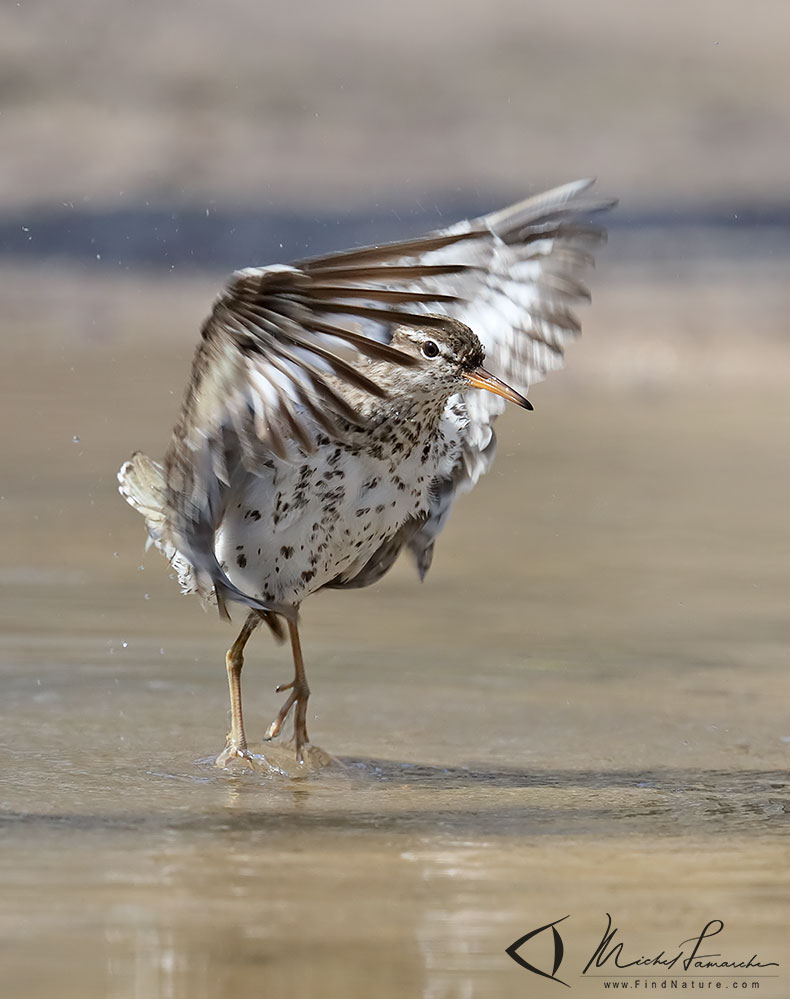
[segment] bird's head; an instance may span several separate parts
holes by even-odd
[[[391,341],[392,345],[418,362],[402,369],[403,389],[412,395],[422,395],[447,398],[470,387],[488,390],[526,409],[533,409],[528,400],[483,367],[485,352],[480,340],[468,326],[450,317],[431,317],[432,321],[442,319],[429,325],[400,326],[396,328]]]

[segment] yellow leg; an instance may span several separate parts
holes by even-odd
[[[227,735],[226,747],[216,760],[217,766],[224,767],[231,758],[250,759],[243,722],[241,686],[241,673],[244,662],[243,652],[247,642],[262,620],[262,614],[253,610],[248,616],[238,636],[226,655],[226,665],[229,687],[231,710],[231,728]]]
[[[266,732],[265,739],[270,740],[278,735],[291,710],[295,705],[294,720],[294,732],[297,762],[301,764],[304,760],[303,749],[309,742],[306,726],[306,710],[310,692],[306,677],[297,624],[296,620],[288,620],[288,626],[294,661],[294,680],[290,683],[278,686],[276,691],[290,690],[291,692],[276,718],[271,724]]]

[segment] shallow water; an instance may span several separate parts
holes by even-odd
[[[155,346],[135,350],[104,343],[42,351],[21,341],[2,376],[3,425],[9,428],[1,506],[4,523],[0,665],[5,766],[0,781],[0,992],[10,996],[200,997],[269,994],[461,997],[561,994],[563,987],[519,967],[504,951],[517,937],[557,919],[566,954],[556,975],[581,995],[600,996],[612,962],[581,975],[612,914],[629,955],[668,954],[714,919],[726,924],[709,948],[731,961],[780,962],[745,975],[765,997],[790,995],[788,828],[790,807],[788,677],[787,410],[783,390],[736,389],[729,383],[575,391],[560,378],[532,393],[536,413],[508,415],[494,472],[458,508],[424,587],[406,564],[370,591],[316,596],[304,608],[303,636],[311,688],[309,727],[314,742],[339,758],[328,768],[290,777],[215,770],[210,761],[223,746],[227,712],[223,655],[232,631],[177,591],[160,556],[143,553],[142,523],[115,494],[115,469],[135,446],[161,454],[186,373],[189,346]],[[288,653],[262,632],[251,641],[244,677],[247,728],[258,739],[281,702],[273,687],[291,675]],[[546,933],[523,952],[535,966],[550,970],[555,952]]]

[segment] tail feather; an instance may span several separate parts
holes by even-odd
[[[184,593],[198,593],[203,600],[215,602],[213,587],[205,587],[201,582],[193,566],[178,549],[167,522],[166,511],[166,483],[163,466],[141,452],[135,452],[129,460],[123,464],[118,474],[119,491],[129,504],[143,516],[148,530],[147,548],[153,545],[166,557],[178,575],[179,582]]]

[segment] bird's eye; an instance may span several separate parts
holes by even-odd
[[[423,344],[421,350],[424,357],[431,359],[436,358],[439,354],[439,347],[433,340],[426,340]]]

